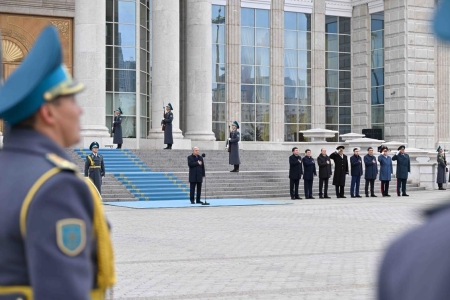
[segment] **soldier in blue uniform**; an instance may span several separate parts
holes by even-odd
[[[234,166],[234,169],[229,172],[239,172],[239,167],[241,163],[239,153],[239,148],[240,134],[238,130],[236,129],[239,129],[239,125],[237,121],[234,121],[232,125],[232,131],[230,132],[230,136],[227,141],[227,147],[230,147],[229,156],[229,164]]]
[[[444,152],[440,145],[437,149],[438,154],[437,157],[437,161],[438,165],[437,170],[437,177],[436,181],[440,190],[445,190],[447,189],[443,188],[443,184],[446,183],[446,174],[448,171],[446,159]]]
[[[71,162],[64,149],[80,141],[80,117],[82,110],[73,96],[82,89],[82,85],[74,82],[62,63],[62,52],[57,29],[51,26],[44,29],[26,58],[0,89],[0,117],[9,123],[11,129],[0,156],[1,173],[0,180],[0,299],[23,299],[32,300],[63,299],[67,300],[90,299],[104,299],[105,290],[115,283],[114,261],[111,240],[99,193],[90,181],[80,175],[76,166]]]
[[[166,112],[164,116],[163,123],[165,124],[164,137],[164,144],[167,144],[167,147],[163,149],[172,149],[173,141],[173,128],[172,130],[173,114],[172,112],[173,108],[170,102],[166,107]]]
[[[316,171],[315,161],[314,160],[311,156],[311,150],[306,148],[305,152],[305,156],[302,160],[303,164],[303,171],[304,187],[305,199],[315,199],[312,195],[312,191],[314,176],[317,176]]]
[[[369,197],[369,183],[370,185],[370,197],[377,197],[374,193],[374,182],[376,178],[378,173],[377,162],[376,158],[373,154],[374,149],[370,146],[367,150],[368,154],[364,156],[365,172],[365,193],[366,197]]]
[[[388,154],[388,149],[385,145],[380,148],[380,153],[382,153],[382,155],[378,156],[378,160],[380,164],[380,172],[379,179],[381,182],[381,188],[382,196],[385,197],[391,197],[388,192],[389,188],[389,183],[391,180],[391,176],[393,172],[392,161],[391,157]]]
[[[397,154],[392,157],[392,161],[397,161],[396,175],[397,179],[397,195],[400,196],[400,191],[402,192],[401,196],[409,196],[406,192],[406,184],[408,176],[408,174],[411,170],[410,165],[410,160],[409,155],[405,153],[405,146],[403,145],[398,148],[398,150]]]
[[[302,163],[302,159],[300,155],[299,156],[299,151],[297,147],[293,147],[295,148],[292,148],[292,154],[289,158],[289,163],[290,167],[289,170],[290,188],[290,192],[291,200],[295,200],[296,199],[301,200],[301,198],[298,191],[299,189],[299,182],[303,173]]]
[[[106,176],[105,175],[105,170],[103,156],[98,154],[99,144],[95,141],[91,143],[89,149],[93,152],[86,157],[85,164],[85,168],[84,170],[85,176],[90,178],[96,187],[100,194],[101,194],[102,177]]]
[[[351,198],[361,198],[360,193],[360,183],[361,177],[363,174],[362,160],[359,154],[359,149],[354,147],[353,151],[354,155],[350,157],[351,171],[352,180],[351,181],[351,186],[350,190]]]
[[[123,142],[122,123],[122,115],[123,113],[120,107],[116,110],[113,123],[113,135],[114,133],[113,140],[113,144],[117,144],[117,148],[115,149],[121,149],[122,147]]]

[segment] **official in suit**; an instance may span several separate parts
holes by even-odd
[[[311,156],[311,150],[306,148],[305,152],[305,156],[302,160],[304,172],[303,176],[304,182],[304,187],[305,199],[314,199],[313,195],[312,197],[312,192],[314,176],[317,176],[316,171],[315,162],[313,158]]]
[[[123,113],[121,108],[119,107],[115,112],[115,114],[113,122],[113,144],[117,144],[117,148],[115,149],[121,149],[122,147],[123,142],[122,125],[122,115]]]
[[[361,198],[360,193],[360,183],[361,177],[363,174],[362,159],[359,154],[359,149],[354,147],[353,152],[354,154],[350,157],[351,171],[351,175],[352,177],[351,182],[351,186],[350,190],[351,198]]]
[[[227,141],[227,147],[230,147],[229,156],[229,164],[234,166],[234,169],[229,172],[239,172],[239,167],[241,163],[240,158],[239,152],[239,148],[240,134],[238,130],[239,129],[239,125],[237,121],[234,121],[232,125],[232,131],[230,132],[230,136]]]
[[[325,198],[329,199],[328,192],[328,187],[329,179],[332,175],[331,161],[329,157],[326,153],[326,149],[322,147],[321,152],[321,154],[317,157],[317,161],[319,168],[319,198],[321,199]]]
[[[369,197],[369,183],[370,185],[370,197],[377,197],[374,192],[374,183],[378,173],[377,162],[376,158],[373,154],[373,149],[374,148],[370,147],[367,149],[368,153],[364,156],[365,172],[365,193],[366,197]]]
[[[391,176],[393,172],[392,160],[390,156],[388,154],[388,148],[384,146],[383,145],[379,151],[383,154],[378,157],[378,161],[380,164],[380,172],[379,179],[381,182],[381,192],[384,198],[385,197],[391,197],[388,192],[389,188],[389,183],[391,180]]]
[[[201,197],[201,193],[203,178],[205,178],[205,168],[204,164],[203,157],[199,155],[199,148],[194,146],[192,155],[188,156],[189,175],[190,189],[190,200],[191,204],[202,204]],[[197,188],[196,199],[194,201],[194,196],[196,187]]]
[[[163,149],[172,149],[173,141],[173,130],[172,126],[173,118],[173,108],[170,102],[166,107],[166,112],[163,121],[164,125],[165,123],[164,138],[164,144],[167,144],[166,148]]]
[[[342,151],[346,148],[343,146],[339,146],[335,149],[338,150],[334,152],[329,156],[334,162],[335,166],[335,170],[333,178],[333,185],[335,185],[336,192],[337,198],[346,198],[344,195],[344,190],[346,179],[346,177],[349,173],[348,161],[347,156]]]
[[[295,147],[291,149],[293,154],[289,157],[289,163],[290,167],[289,170],[290,188],[290,192],[291,200],[293,200],[297,199],[301,200],[301,198],[298,191],[299,189],[299,182],[303,173],[302,160],[301,156],[299,154],[299,148]]]
[[[103,156],[98,154],[99,144],[95,141],[91,143],[89,149],[93,152],[86,157],[84,170],[85,176],[90,178],[96,187],[100,194],[101,194],[102,179],[105,175],[105,170]]]
[[[409,155],[405,153],[405,145],[404,147],[403,145],[398,148],[398,152],[392,157],[392,161],[397,161],[396,175],[397,179],[397,195],[400,196],[400,191],[402,192],[401,196],[409,196],[406,192],[406,186],[408,175],[408,174],[411,170],[410,165],[410,160]]]
[[[72,162],[64,149],[80,142],[80,118],[82,110],[75,100],[75,94],[82,90],[83,85],[74,82],[62,62],[62,51],[59,39],[59,29],[49,25],[42,32],[24,61],[11,75],[0,89],[0,117],[12,127],[0,155],[0,164],[2,168],[0,175],[0,271],[0,299],[63,299],[68,300],[91,299],[104,299],[105,290],[115,283],[114,259],[110,235],[100,195],[91,181],[80,175],[77,166]]]
[[[438,165],[437,170],[437,176],[436,183],[438,184],[439,190],[447,190],[442,186],[447,182],[446,179],[446,174],[448,171],[446,159],[444,152],[440,145],[437,149],[438,154],[437,157],[437,161]]]

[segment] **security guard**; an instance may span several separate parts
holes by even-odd
[[[105,170],[103,156],[98,154],[99,144],[95,141],[91,143],[89,149],[93,152],[86,157],[85,164],[85,168],[84,170],[85,176],[90,178],[95,185],[100,194],[101,194],[102,177],[106,176],[105,175]]]
[[[51,25],[44,29],[27,57],[0,89],[0,117],[10,124],[11,129],[0,155],[2,170],[0,174],[0,259],[0,299],[20,299],[33,300],[56,299],[74,300],[83,299],[104,299],[105,290],[114,284],[115,276],[112,244],[99,193],[89,179],[80,176],[76,166],[71,162],[64,149],[80,141],[80,117],[82,110],[73,96],[82,89],[82,85],[74,82],[62,63],[62,52],[57,29]]]

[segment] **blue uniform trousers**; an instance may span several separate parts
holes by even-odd
[[[360,195],[360,182],[361,176],[352,176],[350,192],[351,196],[356,196]]]
[[[312,192],[313,180],[304,180],[304,188],[305,198],[309,198],[312,197]]]
[[[397,179],[397,194],[400,195],[400,189],[402,193],[402,194],[406,194],[406,187],[407,179]]]

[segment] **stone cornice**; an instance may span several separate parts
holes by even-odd
[[[382,0],[374,0],[369,2],[369,14],[376,13],[376,12],[380,12],[384,11],[384,1]]]
[[[313,5],[313,1],[311,0],[285,0],[285,5],[284,7],[285,11],[301,12],[306,13],[312,13]]]
[[[336,0],[332,1],[325,1],[326,6],[325,10],[325,14],[328,15],[341,16],[346,17],[350,17],[352,16],[353,6],[352,0]]]
[[[213,5],[226,5],[227,0],[213,0],[211,1]]]
[[[271,0],[241,0],[241,7],[255,8],[266,9],[270,9],[271,7]]]

